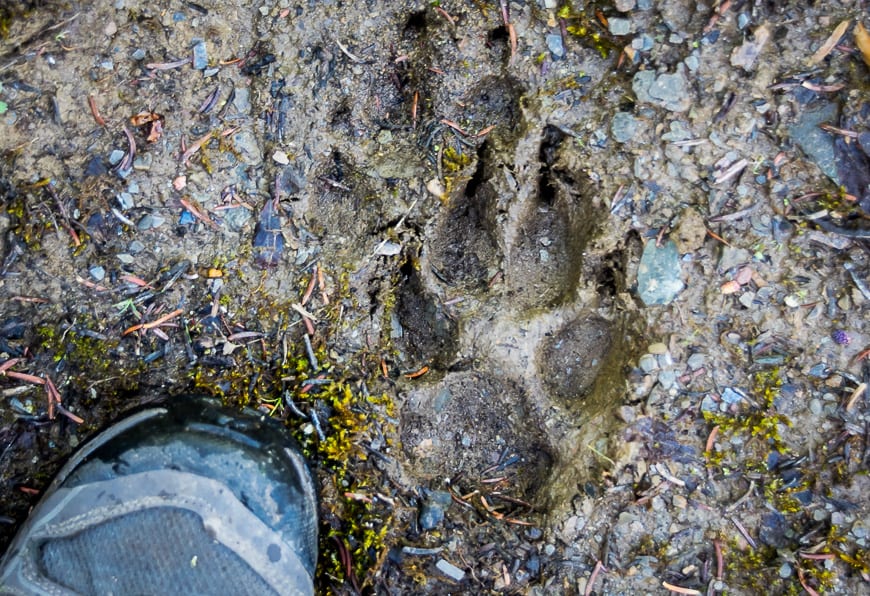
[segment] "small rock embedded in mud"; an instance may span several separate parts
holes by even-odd
[[[455,581],[460,581],[465,577],[465,572],[461,569],[450,563],[444,559],[439,559],[436,565],[437,569]]]
[[[632,82],[632,88],[639,102],[653,104],[674,112],[685,112],[691,107],[692,102],[688,87],[688,82],[685,76],[685,69],[684,65],[679,65],[675,74],[662,74],[657,76],[653,71],[641,71],[636,74]]]
[[[428,531],[433,529],[440,525],[444,519],[446,509],[450,506],[452,499],[449,493],[441,491],[433,491],[428,494],[421,508],[419,519],[420,527],[424,530]]]
[[[657,247],[655,239],[650,239],[645,246],[638,269],[638,279],[637,286],[638,294],[646,306],[669,304],[675,298],[684,287],[681,277],[681,268],[676,244],[669,240],[662,247]]]
[[[630,11],[634,9],[636,4],[636,0],[615,0],[614,5],[617,11],[625,13]]]
[[[203,70],[207,68],[208,62],[207,50],[204,41],[198,41],[193,47],[193,68],[197,70]]]
[[[840,180],[836,166],[834,144],[834,136],[819,128],[820,124],[838,121],[838,106],[833,103],[824,103],[820,105],[806,110],[801,114],[797,123],[788,128],[788,133],[791,138],[813,162],[815,162],[825,175],[832,179],[835,183],[840,184]]]
[[[627,112],[616,112],[613,117],[611,123],[611,132],[615,141],[622,143],[630,141],[635,135],[638,129],[638,121],[633,115]]]
[[[146,53],[144,49],[140,48],[138,48],[132,53],[131,57],[133,60],[140,61],[142,60],[146,57]]]
[[[124,157],[125,153],[121,150],[115,149],[110,153],[109,158],[109,163],[113,166],[118,165]]]
[[[565,51],[561,35],[559,34],[548,34],[546,37],[547,46],[554,58],[559,59],[565,57]]]
[[[631,28],[631,22],[629,19],[621,18],[610,18],[608,21],[608,27],[611,34],[617,36],[629,35]]]
[[[101,281],[105,278],[106,270],[101,266],[94,266],[89,269],[89,273],[95,281]]]

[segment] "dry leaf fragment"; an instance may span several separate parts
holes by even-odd
[[[840,23],[826,41],[818,49],[809,60],[809,65],[814,65],[822,61],[835,47],[845,33],[851,21],[847,19]]]
[[[854,30],[854,36],[855,42],[861,53],[864,61],[867,66],[870,67],[870,34],[861,22],[858,22]]]

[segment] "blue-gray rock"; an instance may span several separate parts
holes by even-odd
[[[648,10],[652,8],[652,0],[637,0],[637,8],[640,10]]]
[[[460,581],[464,578],[465,574],[463,570],[450,563],[444,559],[439,559],[436,564],[436,568],[443,573],[455,581]]]
[[[620,143],[624,143],[629,141],[636,135],[638,128],[638,121],[633,115],[627,112],[616,112],[613,117],[611,123],[611,132],[614,140]]]
[[[208,58],[206,46],[204,41],[198,41],[193,47],[193,68],[197,70],[205,70],[208,66]]]
[[[546,37],[546,43],[549,50],[555,59],[559,59],[565,56],[565,49],[563,43],[561,34],[548,34]]]
[[[126,192],[120,192],[117,197],[118,203],[122,210],[132,209],[135,205],[133,198],[131,194]]]
[[[144,49],[140,48],[138,48],[132,53],[131,57],[133,60],[140,61],[142,60],[146,57],[146,53]]]
[[[233,105],[241,114],[246,114],[251,110],[250,97],[250,90],[245,87],[238,87],[236,90],[235,96],[233,100]]]
[[[625,13],[630,11],[634,8],[636,3],[635,0],[615,0],[614,5],[617,11]]]
[[[638,269],[638,280],[637,287],[640,298],[647,306],[668,304],[675,298],[684,287],[681,277],[681,266],[678,251],[675,243],[669,240],[662,247],[657,247],[655,239],[650,239],[645,246]]]
[[[788,129],[788,134],[810,159],[817,164],[821,171],[839,185],[840,183],[835,160],[834,137],[818,127],[823,123],[838,123],[838,109],[835,103],[824,103],[817,107],[805,109],[797,122]]]
[[[452,500],[450,493],[439,491],[429,491],[420,511],[419,520],[420,525],[423,530],[431,530],[440,525],[444,518],[444,514],[446,510],[451,504]]]
[[[93,266],[89,269],[89,273],[94,280],[98,282],[104,280],[106,273],[105,269],[101,266],[97,265],[98,266]]]
[[[633,39],[631,45],[633,49],[640,51],[650,51],[654,46],[654,38],[644,32]]]
[[[680,112],[687,111],[691,105],[691,98],[688,92],[688,82],[685,76],[685,65],[679,64],[675,73],[658,75],[651,71],[639,71],[635,76],[632,83],[632,88],[639,102],[646,103],[651,103],[671,111]]]
[[[629,35],[631,28],[631,21],[628,19],[615,17],[608,20],[608,27],[611,34],[618,36]]]
[[[125,153],[121,150],[115,149],[110,153],[109,158],[109,163],[113,166],[118,165],[124,157]]]

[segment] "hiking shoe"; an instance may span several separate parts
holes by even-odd
[[[164,407],[147,409],[121,421],[91,440],[63,467],[25,523],[0,564],[0,594],[312,594],[317,552],[317,502],[314,481],[296,444],[282,426],[250,410],[240,412],[225,410],[204,398],[181,398]]]

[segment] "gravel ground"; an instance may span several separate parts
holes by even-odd
[[[4,548],[54,472],[78,444],[131,409],[194,390],[286,420],[310,455],[322,488],[322,544],[318,586],[321,593],[704,594],[859,594],[870,581],[868,474],[870,112],[867,2],[624,0],[605,2],[366,1],[162,2],[42,0],[0,9],[0,174],[2,253],[0,276],[0,502],[0,548]]]

